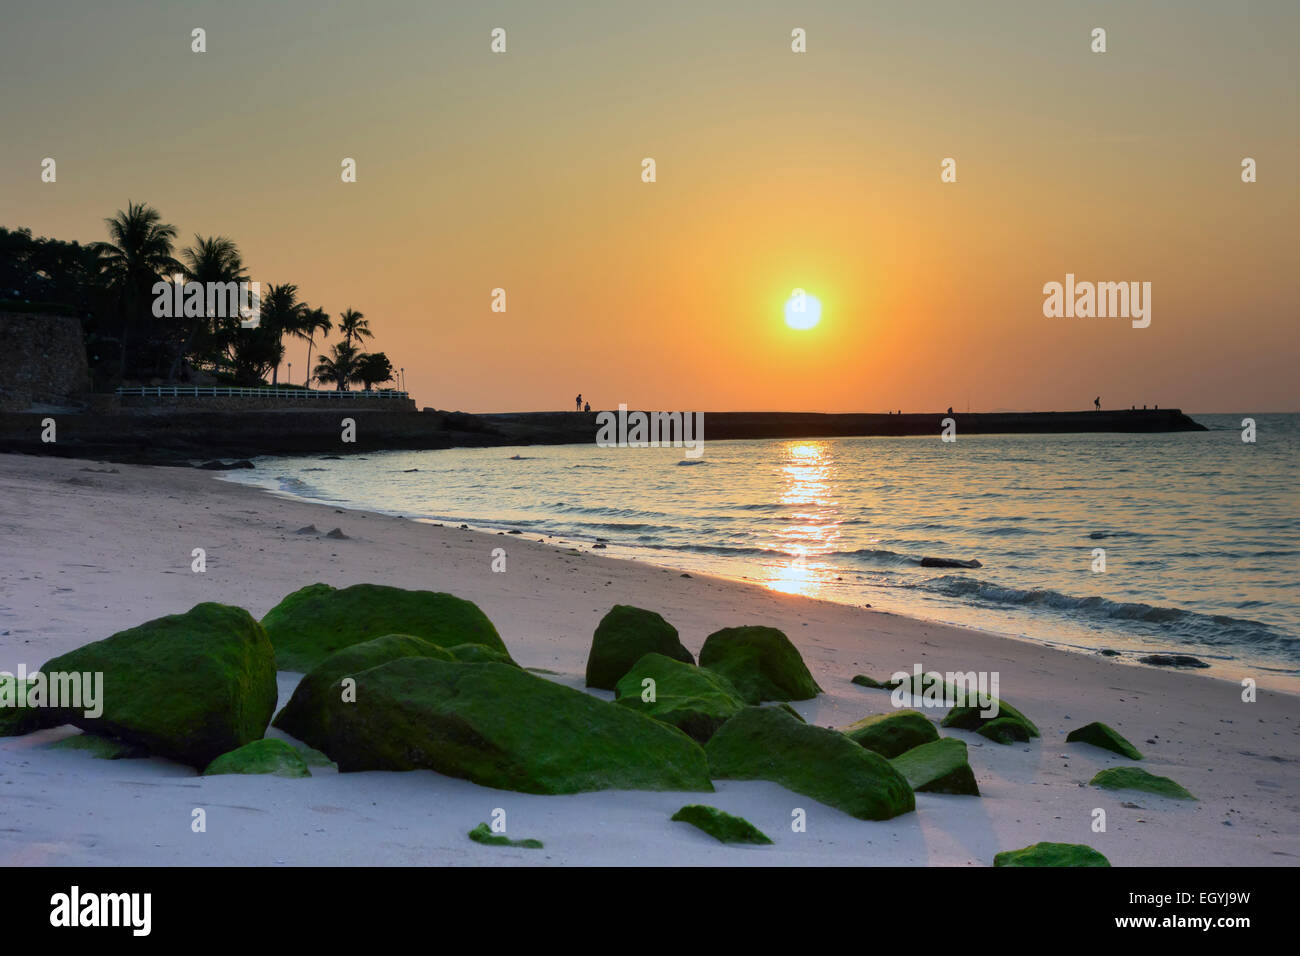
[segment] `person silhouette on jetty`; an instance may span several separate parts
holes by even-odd
[[[577,394],[575,401],[575,411],[581,411],[583,403],[582,394]]]
[[[589,402],[584,404],[583,411],[589,413],[591,409]]]
[[[1096,410],[1100,412],[1101,408],[1100,399],[1099,396],[1094,400],[1094,405]]]
[[[953,409],[950,405],[947,410],[947,415],[952,415],[953,413]]]

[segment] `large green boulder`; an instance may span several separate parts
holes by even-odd
[[[292,746],[281,740],[273,738],[264,738],[217,757],[203,772],[204,776],[228,774],[265,774],[293,778],[311,777],[308,766],[302,755]]]
[[[215,603],[202,603],[185,613],[160,618],[84,646],[47,662],[41,670],[48,675],[68,672],[103,673],[102,714],[88,718],[82,709],[64,709],[60,717],[86,731],[136,744],[155,754],[201,769],[222,754],[262,737],[278,699],[274,652],[260,624],[243,609]]]
[[[941,722],[941,726],[978,732],[985,723],[1000,719],[1008,719],[1022,722],[1029,737],[1039,737],[1040,733],[1037,727],[1017,709],[1004,701],[996,700],[997,714],[991,717],[984,716],[982,708],[978,706],[954,706]]]
[[[44,706],[32,706],[29,702],[29,695],[35,686],[32,680],[19,681],[15,674],[1,673],[0,678],[0,737],[20,736],[61,725],[65,721],[58,711]]]
[[[341,700],[344,696],[343,679],[356,676],[362,672],[394,660],[411,657],[426,657],[449,661],[455,660],[450,652],[413,635],[390,634],[349,646],[330,655],[308,672],[299,683],[289,701],[274,719],[273,726],[298,739],[305,740],[325,704],[325,696],[336,692]]]
[[[445,593],[409,590],[373,584],[360,584],[340,589],[324,584],[313,584],[287,596],[263,618],[262,623],[275,650],[278,669],[307,672],[337,650],[387,634],[409,634],[443,647],[472,643],[509,653],[493,625],[484,613],[471,602]]]
[[[1066,742],[1084,742],[1108,750],[1134,760],[1142,760],[1143,756],[1132,743],[1106,724],[1099,722],[1094,722],[1070,732],[1066,738]]]
[[[743,818],[728,814],[715,807],[697,804],[683,806],[671,817],[673,821],[689,823],[713,837],[721,842],[767,845],[774,842],[752,824]]]
[[[716,732],[706,747],[710,770],[716,779],[767,779],[861,819],[884,820],[915,809],[914,795],[906,780],[886,759],[859,746],[839,732],[802,723],[776,707],[747,707],[729,720]]]
[[[618,682],[615,688],[616,703],[638,711],[649,717],[677,727],[701,743],[705,743],[724,722],[745,706],[736,689],[722,676],[656,653],[644,655]],[[653,690],[654,700],[646,700]],[[648,687],[644,681],[654,681]]]
[[[793,643],[778,629],[762,626],[724,628],[708,636],[700,652],[700,665],[721,674],[732,682],[748,703],[755,704],[764,701],[808,700],[821,692]]]
[[[843,733],[859,745],[886,758],[892,758],[921,745],[939,739],[939,734],[933,723],[917,710],[898,710],[892,712],[869,716],[841,729]]]
[[[655,612],[626,605],[616,605],[602,618],[595,631],[586,667],[586,686],[614,691],[619,680],[646,654],[656,653],[690,665],[695,663],[694,658],[681,643],[676,629]]]
[[[344,771],[427,769],[499,789],[548,794],[618,789],[711,791],[707,762],[700,747],[681,731],[590,695],[505,664],[448,662],[428,657],[406,657],[355,674],[356,702],[344,702],[338,682],[318,697],[315,708],[297,725],[297,737],[330,757]]]
[[[1041,842],[1021,849],[1001,852],[995,855],[994,867],[1109,867],[1110,863],[1104,855],[1086,845],[1045,842]]]
[[[1106,789],[1123,790],[1132,789],[1174,799],[1197,800],[1192,794],[1170,778],[1154,775],[1141,768],[1135,767],[1117,767],[1101,771],[1092,778],[1090,785]]]
[[[891,760],[891,764],[908,782],[916,791],[979,796],[979,790],[968,761],[966,742],[953,738],[943,738],[918,746]]]

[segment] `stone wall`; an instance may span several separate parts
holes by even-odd
[[[411,398],[373,396],[335,398],[328,395],[314,395],[305,392],[302,396],[215,396],[167,394],[168,386],[162,386],[163,395],[122,395],[117,400],[123,409],[169,409],[205,412],[228,412],[283,409],[302,409],[338,411],[344,414],[359,411],[415,411],[415,403]]]
[[[83,403],[90,389],[90,378],[80,321],[74,317],[6,312],[0,312],[0,410],[16,411],[26,409],[35,404],[67,405]]]

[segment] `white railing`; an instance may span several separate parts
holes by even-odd
[[[267,387],[262,388],[179,386],[152,386],[118,387],[115,392],[119,396],[150,397],[211,397],[215,398],[230,397],[326,399],[372,398],[409,398],[408,393],[396,390],[361,390],[349,391]]]

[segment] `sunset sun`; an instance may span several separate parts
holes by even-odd
[[[816,297],[809,294],[800,289],[796,289],[785,303],[784,310],[785,322],[790,328],[798,330],[806,330],[814,327],[819,323],[821,316],[821,303]]]

